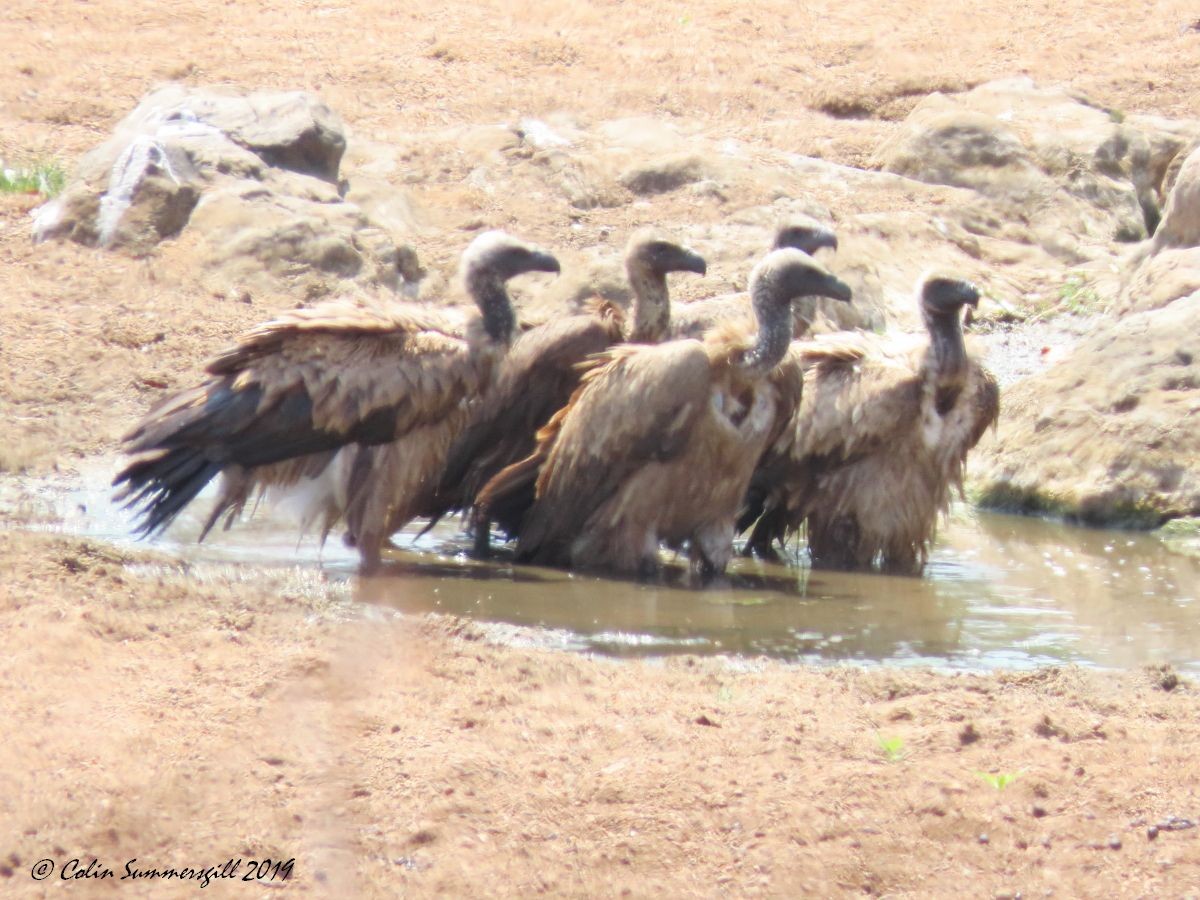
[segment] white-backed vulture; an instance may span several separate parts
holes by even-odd
[[[673,310],[668,335],[673,338],[701,338],[714,327],[726,323],[750,321],[753,314],[749,296],[744,293],[733,293],[677,305]],[[838,244],[836,234],[816,221],[805,217],[796,217],[786,221],[776,232],[773,250],[792,246],[813,257],[822,246],[836,251]],[[802,297],[792,303],[794,328],[793,337],[798,338],[806,334],[816,312],[817,297]]]
[[[405,304],[334,300],[309,309],[292,310],[244,335],[236,345],[208,364],[208,380],[157,405],[125,439],[128,452],[141,455],[115,477],[129,506],[141,506],[139,531],[146,536],[163,530],[217,473],[224,473],[224,487],[200,539],[224,513],[228,525],[252,495],[269,486],[284,486],[325,474],[340,448],[350,445],[393,445],[404,464],[379,481],[365,484],[352,472],[335,474],[330,482],[341,487],[342,496],[324,498],[325,531],[365,493],[372,497],[371,515],[355,529],[365,570],[377,564],[385,526],[421,506],[440,472],[450,441],[467,420],[471,404],[494,380],[499,362],[512,340],[515,318],[505,285],[510,278],[533,271],[559,272],[556,258],[499,231],[477,237],[462,256],[463,279],[480,312],[466,329],[428,309]]]
[[[517,561],[648,575],[657,569],[660,540],[677,549],[686,545],[693,568],[705,577],[723,571],[731,555],[734,521],[754,467],[779,417],[788,417],[799,400],[801,378],[777,378],[777,364],[791,343],[791,300],[797,296],[820,295],[849,300],[850,289],[803,252],[790,248],[771,252],[755,267],[750,284],[758,335],[733,327],[719,329],[700,341],[684,339],[653,346],[621,345],[596,356],[571,400],[538,434],[538,446],[532,455],[500,472],[480,493],[479,503],[486,515],[527,499],[530,480],[537,480],[533,500],[527,510],[505,510],[518,522]]]
[[[534,450],[536,433],[570,398],[580,381],[579,363],[623,340],[654,344],[664,337],[669,319],[668,273],[678,272],[706,273],[706,260],[652,227],[635,231],[625,250],[625,266],[633,294],[632,327],[626,329],[620,309],[608,302],[599,303],[593,312],[561,318],[534,328],[520,335],[502,364],[496,384],[478,404],[471,421],[451,446],[430,515],[436,518],[452,511],[465,511],[473,505],[478,490],[501,469],[528,456]],[[477,515],[472,523],[476,555],[487,555],[490,521]],[[504,530],[515,531],[515,523],[500,521]],[[387,448],[374,448],[358,452],[385,453]]]
[[[769,448],[753,478],[738,529],[755,525],[746,552],[774,557],[772,545],[805,526],[814,567],[864,569],[877,565],[889,572],[919,574],[924,566],[940,512],[947,511],[953,487],[961,491],[967,454],[999,416],[999,386],[990,372],[966,352],[960,316],[963,306],[976,306],[980,295],[972,283],[934,275],[922,281],[917,294],[929,338],[905,336],[900,339],[859,333],[832,334],[794,345],[784,366],[804,371],[804,396],[792,423]]]

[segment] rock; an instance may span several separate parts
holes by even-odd
[[[1200,148],[1191,152],[1181,165],[1178,176],[1169,198],[1161,223],[1154,236],[1153,249],[1157,251],[1169,247],[1195,247],[1200,245]]]
[[[1147,224],[1157,222],[1156,180],[1151,142],[1141,130],[1122,124],[1122,116],[1062,90],[1038,87],[1024,78],[992,82],[955,97],[932,94],[915,107],[901,128],[876,151],[874,162],[880,168],[928,183],[956,185],[978,191],[1002,208],[1027,220],[1045,240],[1064,232],[1104,242],[1142,240],[1148,235]]]
[[[563,256],[563,273],[527,300],[520,285],[514,285],[512,290],[523,320],[532,323],[542,322],[563,311],[579,312],[586,301],[594,297],[610,300],[626,309],[633,298],[621,256],[621,248],[617,247],[603,252],[592,251],[584,255]]]
[[[994,440],[984,439],[970,465],[973,493],[982,505],[1016,511],[1049,513],[1089,524],[1154,528],[1170,518],[1200,515],[1200,430],[1193,424],[1200,419],[1200,293],[1194,293],[1159,310],[1134,314],[1101,326],[1068,357],[1039,376],[1016,383],[1003,396],[999,431]]]
[[[632,167],[623,172],[619,179],[620,183],[633,193],[643,195],[664,193],[675,190],[685,185],[710,178],[711,167],[707,166],[703,158],[696,154],[682,154],[658,158]]]
[[[1162,220],[1152,240],[1143,245],[1130,261],[1131,270],[1121,289],[1116,311],[1122,313],[1161,308],[1200,289],[1200,149],[1192,151],[1180,168],[1178,177],[1171,191]]]
[[[886,170],[925,182],[968,188],[1007,199],[1026,200],[1033,198],[1044,188],[1044,180],[1022,143],[1012,131],[995,118],[979,113],[959,109],[939,95],[935,95],[911,113],[902,132],[879,151],[878,159]]]
[[[145,255],[166,239],[180,237],[201,248],[200,266],[219,282],[214,289],[251,283],[257,288],[293,289],[300,278],[305,293],[322,293],[339,280],[411,290],[420,272],[413,250],[398,243],[392,233],[405,230],[404,213],[389,207],[386,226],[372,220],[359,206],[343,199],[338,169],[347,143],[337,116],[315,97],[304,93],[257,93],[241,96],[170,83],[153,91],[116,127],[113,137],[80,159],[74,178],[61,196],[36,211],[34,240],[63,239]]]
[[[1121,288],[1120,297],[1115,311],[1120,314],[1158,309],[1200,290],[1200,246],[1181,249],[1168,247],[1145,258]]]

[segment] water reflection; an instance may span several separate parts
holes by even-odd
[[[685,588],[681,566],[661,584],[642,584],[497,562],[477,563],[465,558],[467,543],[449,522],[416,539],[416,527],[398,538],[383,575],[354,582],[357,600],[413,613],[438,612],[536,628],[548,644],[624,656],[681,653],[762,654],[788,660],[931,665],[956,669],[1022,668],[1063,661],[1113,668],[1166,662],[1200,673],[1200,559],[1170,551],[1156,538],[1138,533],[1091,530],[1021,517],[976,513],[962,508],[943,529],[924,579],[818,572],[751,561],[736,562],[725,585],[699,590]],[[193,517],[183,520],[153,546],[192,561],[264,565],[318,565],[336,577],[351,577],[357,558],[334,538],[323,549],[311,538],[297,542],[286,516],[269,512],[196,545],[202,501]],[[61,521],[60,529],[130,544],[128,516],[111,505],[106,482],[108,467],[84,484],[35,486],[22,502],[46,504],[45,516]]]

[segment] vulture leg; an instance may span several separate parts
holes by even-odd
[[[482,515],[477,515],[473,522],[473,545],[471,554],[472,558],[483,560],[491,558],[492,554],[490,543],[491,525],[490,519]]]
[[[860,529],[856,520],[849,516],[839,516],[829,520],[815,514],[809,518],[808,543],[813,567],[818,568],[838,570],[851,570],[861,567],[869,567],[871,560],[865,560],[865,566],[858,560],[855,551],[861,541]]]
[[[777,538],[782,542],[785,531],[784,524],[781,520],[784,512],[780,507],[763,514],[755,523],[752,532],[743,549],[742,556],[749,558],[757,558],[768,562],[783,563],[785,559],[773,544]]]

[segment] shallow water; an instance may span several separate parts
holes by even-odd
[[[1180,669],[1200,672],[1200,560],[1171,550],[1155,537],[1133,532],[1086,529],[1041,520],[978,512],[960,506],[943,526],[924,578],[823,572],[743,560],[736,561],[725,584],[699,589],[685,587],[682,565],[665,584],[643,584],[497,562],[477,563],[464,557],[468,542],[451,522],[417,538],[415,527],[394,539],[402,549],[390,553],[385,574],[355,581],[356,600],[412,613],[433,611],[534,630],[495,629],[546,645],[623,656],[661,655],[675,653],[764,655],[792,661],[935,666],[942,669],[985,670],[1067,662],[1115,669],[1168,661]],[[322,567],[331,577],[352,577],[357,558],[334,537],[322,548],[313,537],[298,540],[285,509],[260,510],[254,519],[195,544],[206,497],[199,499],[194,512],[148,545],[190,561],[218,564]],[[112,503],[107,485],[113,465],[85,472],[82,481],[21,485],[20,497],[3,496],[5,505],[53,530],[84,534],[131,547],[129,516]]]

